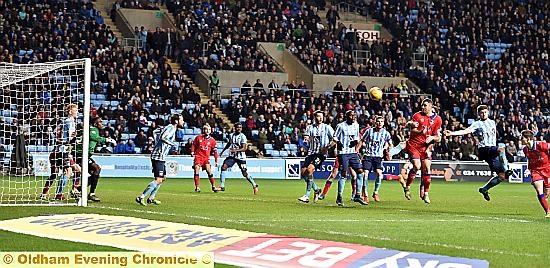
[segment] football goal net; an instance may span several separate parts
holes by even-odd
[[[40,205],[75,205],[86,206],[89,120],[91,63],[90,59],[81,59],[47,63],[25,64],[0,63],[0,131],[0,206],[13,205],[21,206]]]

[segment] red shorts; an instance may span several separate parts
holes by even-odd
[[[195,158],[193,164],[194,166],[198,165],[204,170],[206,169],[206,165],[209,165],[210,163],[209,159],[201,158]]]
[[[409,155],[409,159],[421,159],[419,160],[431,159],[431,157],[432,156],[428,155],[427,148],[425,147],[412,146],[408,144],[407,145],[405,149],[405,150]]]
[[[532,182],[543,180],[544,186],[547,187],[549,186],[550,180],[550,169],[547,169],[543,170],[532,170],[531,172]]]
[[[340,165],[338,158],[337,156],[333,165],[333,169],[339,169]]]

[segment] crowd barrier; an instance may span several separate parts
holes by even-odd
[[[145,155],[96,155],[92,157],[102,168],[101,177],[151,177],[151,162],[149,156]],[[459,161],[433,161],[432,166],[432,179],[450,181],[473,181],[477,182],[486,181],[493,176],[487,165],[483,162]],[[300,179],[300,170],[303,164],[303,159],[290,158],[282,159],[247,159],[247,169],[254,178],[267,179]],[[169,156],[166,160],[166,170],[168,178],[193,178],[192,162],[194,158],[183,156]],[[508,180],[512,183],[531,182],[531,177],[526,162],[510,163],[513,173]],[[50,171],[50,165],[47,154],[33,154],[33,168],[36,176],[48,176]],[[384,174],[398,175],[406,161],[384,161],[383,166]],[[314,173],[315,179],[326,179],[332,171],[334,160],[329,158]],[[237,164],[227,173],[227,178],[241,178],[242,176]],[[224,158],[220,158],[218,168],[213,168],[214,176],[219,177],[220,168]],[[374,180],[374,173],[369,173],[369,179]]]

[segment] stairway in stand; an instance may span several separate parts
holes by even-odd
[[[124,37],[123,35],[115,24],[114,21],[111,20],[110,15],[111,6],[107,3],[109,1],[107,0],[99,0],[95,2],[93,2],[96,10],[100,11],[104,19],[104,23],[108,26],[117,38],[118,40],[118,44],[121,45],[123,44]]]
[[[184,77],[191,86],[195,92],[199,94],[201,99],[201,105],[205,106],[211,100],[208,93],[200,89],[188,75],[184,73]],[[211,112],[217,114],[220,119],[221,117],[223,124],[228,125],[232,130],[233,123],[223,111],[219,108],[217,103],[214,103],[214,107]],[[169,59],[168,62],[172,69],[172,73],[178,73],[181,68],[180,64],[172,59]],[[173,25],[176,25],[175,20],[172,14],[163,6],[162,6],[160,10],[167,14],[170,20],[172,21]],[[254,151],[258,152],[260,151],[249,139],[249,148]],[[208,89],[204,89],[205,91],[210,90]]]

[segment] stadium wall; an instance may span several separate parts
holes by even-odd
[[[284,81],[288,81],[288,76],[286,73],[272,72],[261,72],[237,71],[217,70],[217,74],[220,79],[220,93],[222,97],[230,95],[232,87],[240,88],[243,83],[247,80],[249,80],[250,84],[254,85],[257,79],[260,79],[266,89],[271,80],[275,80],[280,86]],[[214,70],[200,69],[196,79],[196,83],[203,92],[208,92],[209,84],[209,78],[212,74]]]
[[[151,177],[151,160],[148,155],[97,155],[92,158],[102,167],[102,177],[123,177],[128,178]],[[453,182],[466,181],[485,182],[493,175],[486,164],[481,162],[463,162],[435,161],[432,165],[432,180]],[[300,172],[304,159],[292,158],[278,159],[247,159],[247,169],[255,178],[266,179],[300,179]],[[185,156],[168,156],[166,163],[166,173],[169,178],[193,178],[192,162],[194,158]],[[36,176],[49,176],[50,168],[48,154],[33,154],[33,169]],[[532,182],[525,162],[510,164],[513,172],[509,180],[513,183]],[[314,178],[325,180],[333,169],[334,160],[329,158],[314,173]],[[399,175],[405,161],[385,161],[383,164],[384,174]],[[241,172],[236,165],[229,170],[227,178],[242,178]],[[214,176],[219,178],[219,169],[215,169]],[[374,181],[374,173],[370,173],[368,178]]]
[[[147,10],[133,9],[121,8],[120,11],[127,20],[131,27],[131,28],[144,26],[146,30],[147,29],[153,30],[157,27],[166,28],[173,28],[173,25],[163,12],[159,10]]]

